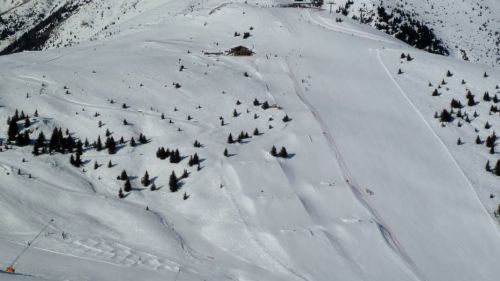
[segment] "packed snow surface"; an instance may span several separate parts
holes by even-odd
[[[105,35],[73,47],[0,56],[0,138],[6,143],[7,119],[16,109],[30,115],[30,130],[33,141],[42,130],[48,139],[54,128],[68,129],[75,139],[94,141],[99,135],[104,143],[107,128],[116,141],[123,136],[126,141],[114,155],[87,147],[82,157],[85,166],[77,168],[69,164],[69,153],[33,156],[31,145],[0,151],[0,267],[4,269],[51,218],[55,221],[16,263],[17,275],[0,273],[0,280],[16,281],[75,280],[344,280],[493,281],[499,279],[500,234],[497,220],[493,214],[500,197],[500,178],[483,170],[487,159],[494,165],[499,154],[489,154],[487,148],[473,144],[477,133],[483,138],[500,128],[498,113],[489,115],[490,104],[481,100],[483,92],[498,93],[500,70],[418,51],[385,34],[351,20],[336,22],[336,15],[318,9],[292,9],[269,7],[275,1],[137,1],[138,14],[108,28]],[[456,120],[443,126],[433,115],[449,105],[451,97],[465,101],[466,89],[474,93],[479,104],[464,108],[471,115],[476,110],[479,116],[459,127]],[[154,156],[159,147],[178,149],[185,158],[178,165]],[[189,174],[176,193],[169,190],[169,176],[173,170],[179,177],[186,168]],[[122,199],[117,196],[124,183],[116,177],[126,169],[134,189]],[[228,56],[223,53],[238,44],[251,48],[255,55],[246,57]],[[261,132],[239,143],[227,144],[228,134],[237,138],[241,131],[252,133],[256,127]],[[279,158],[269,155],[272,146],[286,147],[291,157]],[[159,190],[153,191],[139,183],[146,170]],[[128,141],[142,133],[150,142],[132,147]],[[202,160],[199,168],[187,166],[188,158],[196,152]],[[430,95],[443,79],[447,81],[436,98]],[[254,99],[271,104],[269,110],[253,104]],[[400,60],[401,53],[410,53],[413,61]],[[456,145],[459,136],[466,144]],[[196,139],[202,147],[192,147]],[[487,120],[492,128],[483,128]],[[222,155],[226,147],[230,157]],[[282,121],[287,114],[292,121]],[[446,78],[447,69],[454,74]]]

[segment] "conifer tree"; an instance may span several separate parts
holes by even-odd
[[[94,170],[97,170],[99,167],[99,165],[97,161],[95,161],[94,164]]]
[[[38,156],[40,153],[39,149],[40,147],[35,143],[34,147],[33,145],[33,149],[32,153],[36,156]]]
[[[75,163],[76,167],[80,167],[82,164],[81,158],[80,155],[76,154],[75,155]]]
[[[130,142],[130,146],[135,147],[137,145],[135,140],[132,136]]]
[[[489,92],[485,92],[483,96],[483,100],[487,102],[491,101],[491,97],[489,96]]]
[[[132,188],[131,184],[129,179],[127,178],[125,183],[124,186],[123,190],[126,192],[130,192]]]
[[[150,188],[151,191],[155,191],[157,188],[154,182],[153,183]]]
[[[476,105],[476,103],[474,99],[474,98],[473,94],[472,96],[468,97],[468,106],[472,106]]]
[[[264,110],[266,110],[270,107],[268,102],[266,100],[263,104],[262,102],[261,108]]]
[[[124,180],[128,180],[128,176],[125,170],[122,170],[121,174],[119,178],[119,179]]]
[[[76,146],[76,150],[75,153],[81,155],[79,156],[83,155],[83,145],[81,141],[82,140],[78,140],[76,143],[75,148]]]
[[[31,125],[30,118],[27,116],[26,115],[24,122],[24,127],[27,128]]]
[[[482,140],[481,140],[479,135],[477,135],[476,140],[475,139],[476,144],[481,144],[482,142]]]
[[[500,176],[500,160],[498,160],[495,167],[495,175]]]
[[[255,128],[253,132],[254,137],[255,136],[258,136],[260,133],[258,129],[259,128]]]
[[[54,151],[58,151],[59,150],[60,142],[59,136],[58,132],[56,128],[54,128],[49,142],[49,150],[50,152]]]
[[[463,106],[460,101],[453,99],[452,100],[450,104],[452,108],[462,108]]]
[[[283,158],[288,158],[288,156],[289,156],[287,151],[285,147],[282,147],[280,151],[279,156]]]
[[[108,138],[107,143],[107,147],[109,155],[110,154],[115,154],[116,152],[116,143],[113,137],[109,137],[111,138]]]
[[[276,157],[277,155],[277,150],[275,146],[273,144],[273,146],[270,152],[271,155]]]
[[[74,149],[76,145],[76,143],[74,139],[71,135],[68,135],[68,137],[66,139],[62,138],[61,137],[63,145],[63,149],[67,149],[70,152],[72,152]]]
[[[175,149],[177,150],[171,152],[170,157],[170,163],[178,163],[182,160],[181,159],[180,153],[178,149]]]
[[[449,113],[446,109],[442,109],[444,110],[441,112],[440,118],[441,122],[452,122],[453,120],[453,118],[450,112]]]
[[[98,136],[96,144],[96,149],[97,151],[101,151],[103,148],[102,142],[100,136]]]
[[[225,148],[224,151],[224,153],[223,153],[225,157],[229,157],[229,154],[227,148]]]
[[[10,121],[8,129],[8,140],[13,141],[15,140],[18,133],[18,129],[17,120],[14,118],[13,117]]]
[[[199,148],[203,147],[203,146],[199,141],[195,140],[194,145],[194,147]]]
[[[171,192],[176,192],[178,189],[178,181],[177,176],[176,176],[174,171],[173,170],[171,176],[170,174],[169,183],[169,187]]]
[[[110,168],[114,167],[113,166],[113,164],[111,160],[109,160],[107,167]]]
[[[156,157],[160,159],[162,159],[164,155],[164,150],[163,152],[162,147],[161,147],[157,149],[156,153]]]
[[[259,106],[260,104],[260,103],[256,97],[253,102],[254,107],[255,106]]]
[[[199,157],[198,156],[196,152],[191,158],[190,156],[189,164],[188,162],[189,166],[192,166],[196,165],[200,163]]]
[[[485,169],[487,172],[491,172],[491,170],[490,161],[488,160],[486,164]]]
[[[141,178],[141,183],[145,186],[149,186],[150,182],[149,175],[147,171],[146,171],[142,179]]]
[[[492,138],[490,137],[492,136],[488,136],[486,139],[485,145],[490,148],[491,147],[494,145],[494,142]]]
[[[229,144],[233,144],[234,142],[232,134],[230,133],[228,137],[227,143]]]
[[[121,199],[125,197],[123,191],[121,187],[119,190],[118,196],[120,197],[118,198],[122,198]]]

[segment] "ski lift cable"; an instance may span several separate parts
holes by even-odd
[[[38,238],[54,221],[54,219],[51,219],[43,228],[32,240],[28,242],[27,246],[23,249],[15,259],[11,262],[10,266],[13,267],[14,267],[15,264],[20,258]]]

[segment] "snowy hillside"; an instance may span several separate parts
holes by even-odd
[[[19,275],[0,273],[0,280],[110,280],[429,280],[499,280],[500,224],[495,213],[500,203],[499,151],[494,131],[500,132],[499,69],[420,51],[359,21],[318,9],[277,8],[278,1],[197,1],[151,0],[138,2],[115,0],[101,3],[124,3],[122,15],[116,5],[100,20],[89,16],[93,6],[83,6],[56,32],[66,39],[73,29],[78,31],[76,46],[0,56],[0,213],[0,268],[8,267],[31,239],[53,218],[53,222],[14,265]],[[251,48],[252,56],[235,56],[227,51],[239,45]],[[87,29],[77,28],[76,24],[93,18]],[[270,155],[274,145],[278,155]],[[484,169],[489,160],[490,172]]]
[[[19,0],[1,0],[0,3],[0,13],[2,13],[17,7],[25,1]]]
[[[398,33],[405,29],[401,26],[408,22],[414,28],[416,22],[433,30],[437,40],[441,40],[443,46],[455,57],[476,62],[497,66],[500,62],[500,6],[500,2],[495,0],[459,1],[450,0],[440,1],[427,0],[423,1],[375,0],[341,0],[335,1],[334,10],[338,12],[368,23],[374,26],[380,25],[379,29],[385,29],[386,24],[397,26]]]
[[[457,58],[494,66],[500,64],[500,2],[493,0],[481,0],[477,1],[467,0],[459,2],[451,0],[442,1],[424,0],[405,2],[393,0],[338,0],[330,7],[337,14],[349,17],[377,28],[400,39],[418,48],[441,54],[451,55]],[[12,0],[1,0],[0,5],[0,48],[4,54],[28,50],[38,50],[57,47],[70,46],[91,40],[111,36],[121,29],[115,29],[111,33],[108,28],[136,16],[140,16],[142,12],[163,4],[165,2],[154,0],[71,0],[30,1]],[[247,2],[268,6],[288,4],[293,0],[261,0]],[[185,3],[186,11],[209,5],[209,0],[199,0]],[[330,9],[329,1],[324,1],[323,8]]]

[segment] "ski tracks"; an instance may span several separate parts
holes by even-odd
[[[427,280],[423,276],[423,274],[413,261],[404,248],[377,210],[366,197],[361,186],[360,186],[352,175],[338,147],[336,142],[322,118],[315,108],[305,97],[302,92],[296,76],[293,72],[287,57],[285,59],[290,78],[294,84],[296,95],[312,114],[317,121],[321,128],[324,136],[339,165],[343,177],[357,199],[366,209],[372,216],[377,225],[382,236],[388,245],[404,262],[417,280]]]
[[[401,86],[396,80],[390,71],[387,66],[383,61],[380,49],[376,49],[376,56],[379,63],[386,73],[388,77],[392,82],[408,103],[423,122],[432,134],[438,141],[444,150],[458,170],[461,175],[475,196],[475,198],[482,208],[485,213],[490,219],[491,225],[498,231],[496,224],[491,215],[481,201],[473,185],[453,155],[444,142],[434,130],[432,127],[406,93]],[[370,48],[370,52],[374,51]]]
[[[362,38],[390,44],[397,45],[398,45],[398,43],[393,41],[382,38],[368,33],[355,30],[345,27],[338,25],[333,25],[325,21],[325,19],[320,16],[318,16],[319,19],[314,18],[310,11],[306,11],[311,22],[330,30],[345,34]]]
[[[305,281],[309,281],[307,278],[295,270],[290,266],[286,265],[284,261],[276,256],[269,252],[268,247],[261,242],[252,229],[255,228],[250,225],[248,221],[244,219],[243,213],[241,209],[237,203],[231,191],[226,192],[230,201],[237,213],[241,221],[245,226],[246,229],[249,233],[252,239],[261,249],[264,253],[278,264],[283,268],[294,276],[301,280]],[[233,171],[237,179],[237,174],[233,166],[229,164],[225,164]],[[226,186],[227,186],[226,182],[221,174],[221,182]],[[240,188],[242,188],[238,177],[238,182],[234,183],[240,185]],[[224,163],[221,163],[221,168],[224,168]],[[224,191],[227,189],[225,187]]]

